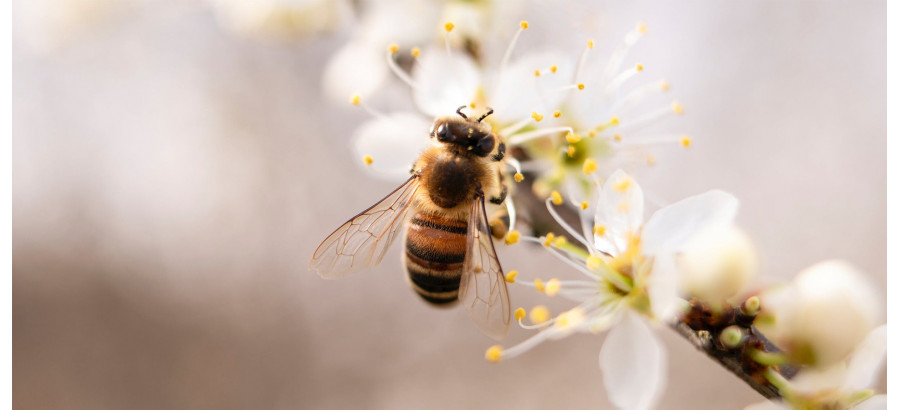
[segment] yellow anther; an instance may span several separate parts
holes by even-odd
[[[520,307],[515,310],[514,315],[517,322],[521,322],[527,315],[525,310],[523,310],[525,309]]]
[[[617,116],[612,116],[609,122],[609,125],[618,125],[619,123],[619,119]]]
[[[522,181],[523,179],[524,181],[524,175],[518,172],[515,175],[514,173],[514,178],[517,183]]]
[[[593,49],[594,47],[594,41],[592,40],[588,40],[587,42],[587,46],[589,49]]]
[[[646,159],[647,164],[651,166],[655,165],[656,163],[656,159],[652,155],[648,155]]]
[[[445,31],[449,33],[450,32],[454,29],[455,25],[451,22],[446,22],[444,25],[444,27]]]
[[[563,199],[561,195],[558,190],[553,190],[551,193],[551,202],[555,205],[561,205],[563,201]]]
[[[570,131],[569,131],[566,136],[567,143],[568,142],[572,144],[579,142],[581,139],[581,137],[574,133]]]
[[[553,278],[548,281],[545,286],[545,293],[549,296],[555,296],[559,292],[561,285],[558,279]]]
[[[661,81],[660,82],[659,87],[661,91],[667,91],[670,89],[670,85],[667,81],[663,80]]]
[[[636,71],[640,72],[641,71],[645,68],[644,67],[642,64],[637,64],[635,67]]]
[[[555,74],[557,71],[558,67],[555,65],[551,65],[550,68],[551,73]]]
[[[412,57],[414,58],[418,58],[420,55],[421,51],[419,47],[413,47],[410,52]]]
[[[568,145],[567,150],[567,156],[571,158],[575,156],[576,150],[575,146],[571,145]]]
[[[613,139],[617,142],[621,142],[622,140],[622,136],[619,134],[615,134],[613,137]]]
[[[369,155],[365,155],[363,159],[365,164],[367,165],[371,165],[373,162],[373,158]]]
[[[516,230],[510,230],[507,234],[505,240],[506,245],[511,245],[517,243],[520,237],[520,233]]]
[[[546,322],[550,316],[550,312],[545,306],[539,305],[531,309],[529,316],[532,323],[535,324],[540,324]]]
[[[536,77],[540,77],[541,75],[541,71],[539,69],[535,69],[534,72],[534,76]]]
[[[579,90],[583,90],[585,87],[586,86],[582,83],[578,83],[577,86],[577,87]]]
[[[686,135],[681,137],[680,142],[683,147],[687,148],[691,146],[692,141],[690,137]]]
[[[588,201],[582,201],[580,205],[580,206],[582,210],[586,210],[589,206],[589,205]]]
[[[559,118],[561,115],[561,111],[557,110],[556,109],[553,113],[554,118]]]
[[[361,99],[360,95],[356,94],[357,95],[353,95],[350,100],[351,104],[352,104],[356,106],[360,105]]]
[[[524,21],[524,20],[520,22],[520,28],[523,30],[528,29],[529,25],[528,21]]]
[[[579,308],[574,308],[559,315],[558,315],[554,323],[555,326],[559,328],[564,328],[578,325],[584,322],[584,312]]]
[[[596,270],[605,265],[605,261],[601,257],[594,255],[589,255],[586,260],[586,267],[590,270]]]
[[[543,115],[536,113],[538,112],[533,112],[531,116],[535,121],[539,122],[543,119]]]
[[[562,236],[558,236],[553,242],[553,247],[558,248],[565,246],[568,243],[566,237]]]
[[[472,101],[473,102],[470,102],[469,106],[471,109],[475,109],[476,107],[476,102]]]
[[[622,213],[624,213],[628,212],[630,208],[630,203],[626,200],[622,200],[618,205],[617,210]]]
[[[595,171],[596,171],[598,167],[596,162],[592,158],[588,158],[584,161],[582,169],[585,174],[590,174]]]
[[[515,283],[515,279],[519,273],[515,270],[511,270],[505,274],[505,281],[509,283]]]
[[[589,130],[588,133],[589,137],[592,138],[596,137],[597,134],[596,131],[592,130]]]
[[[646,34],[647,32],[647,26],[643,23],[638,23],[636,29],[642,34]]]
[[[390,44],[388,48],[389,52],[392,54],[397,53],[399,46],[396,44]]]
[[[544,282],[541,279],[537,278],[535,280],[534,278],[534,283],[535,289],[539,292],[544,292],[545,288]]]
[[[496,363],[500,361],[502,357],[503,353],[503,348],[499,345],[493,345],[486,350],[485,354],[485,358],[488,362],[492,363]]]
[[[544,246],[549,247],[552,243],[555,237],[555,235],[551,232],[550,232],[545,235]]]
[[[613,188],[617,191],[621,193],[625,193],[626,192],[631,188],[632,184],[632,182],[630,178],[623,178],[623,179],[615,183],[614,182]]]
[[[606,227],[603,225],[595,225],[593,231],[594,234],[598,236],[605,236],[606,232]]]
[[[684,110],[682,105],[678,102],[674,101],[671,106],[672,109],[674,113],[679,114],[683,114]]]

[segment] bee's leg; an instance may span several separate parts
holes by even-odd
[[[506,150],[506,146],[504,142],[500,142],[499,146],[498,147],[498,153],[493,156],[492,155],[492,160],[496,162],[498,162],[502,160],[505,156]]]
[[[509,224],[510,222],[508,213],[506,209],[500,209],[493,214],[489,219],[489,222],[492,236],[497,239],[503,239],[506,235],[509,229]]]
[[[500,191],[499,196],[490,198],[490,202],[494,204],[499,205],[503,203],[506,198],[508,194],[508,187],[504,181],[504,176],[502,171],[498,169],[498,173],[497,174],[498,178],[497,180],[500,186]]]

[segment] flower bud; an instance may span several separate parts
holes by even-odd
[[[808,268],[799,274],[785,291],[782,300],[772,308],[780,344],[795,362],[818,367],[824,367],[842,360],[862,341],[877,322],[877,297],[864,276],[845,261],[825,261]]]
[[[682,290],[687,295],[711,302],[720,302],[739,293],[747,284],[756,272],[758,264],[756,252],[748,237],[739,229],[731,224],[707,229],[694,236],[684,247],[679,262]]]

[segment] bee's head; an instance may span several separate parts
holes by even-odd
[[[437,119],[432,126],[430,132],[430,136],[435,138],[439,141],[444,143],[455,144],[464,147],[469,151],[478,156],[484,157],[491,153],[494,149],[496,144],[496,139],[492,133],[490,127],[481,121],[494,111],[491,109],[476,120],[469,118],[460,110],[466,106],[461,106],[456,111],[459,117],[446,117]]]

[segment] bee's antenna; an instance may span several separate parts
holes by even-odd
[[[488,112],[482,115],[482,116],[477,119],[477,122],[480,122],[487,117],[493,113],[494,111],[492,108],[488,107]]]
[[[455,112],[463,118],[468,120],[468,118],[465,114],[461,112],[462,109],[466,107],[466,105],[463,105],[459,107],[458,108]]]

